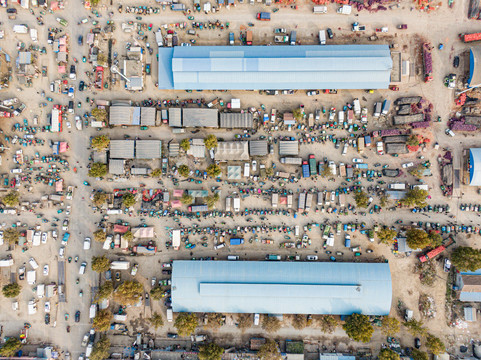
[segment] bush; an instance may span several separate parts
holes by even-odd
[[[184,177],[188,177],[190,173],[190,171],[187,165],[180,165],[178,169],[179,174]]]
[[[412,352],[411,356],[413,360],[428,360],[428,356],[427,353],[414,348],[412,351]]]
[[[105,242],[107,236],[104,230],[100,229],[93,233],[94,240],[100,242]]]
[[[0,356],[7,357],[12,357],[21,349],[23,345],[19,339],[14,337],[9,337],[11,338],[8,338],[0,349]]]
[[[292,325],[296,330],[300,330],[304,329],[307,325],[307,319],[306,315],[298,314],[295,315],[294,314],[291,320]]]
[[[418,189],[420,188],[416,188],[408,191],[405,196],[400,202],[405,206],[411,207],[413,206],[424,207],[427,205],[426,200],[427,195],[428,197],[428,193],[426,190]]]
[[[210,164],[206,170],[206,171],[209,176],[213,178],[218,177],[221,173],[221,167],[216,164]]]
[[[148,319],[148,320],[154,328],[155,329],[156,329],[163,326],[164,324],[162,316],[158,312],[154,312],[152,315],[152,317]]]
[[[281,323],[280,321],[277,317],[265,315],[263,317],[262,323],[262,327],[265,331],[269,333],[274,333],[281,329]]]
[[[180,146],[184,151],[188,151],[190,149],[191,145],[190,140],[188,139],[184,139],[180,142]]]
[[[209,313],[208,316],[208,322],[206,326],[208,328],[212,329],[213,331],[217,331],[223,324],[224,323],[223,316],[221,313]]]
[[[101,108],[96,108],[91,111],[92,116],[98,121],[100,121],[105,122],[107,119],[107,112],[105,109]],[[101,135],[104,136],[106,135]]]
[[[331,168],[327,165],[329,164],[324,164],[322,168],[322,169],[320,176],[324,178],[328,178],[332,176],[332,173]]]
[[[367,343],[371,340],[374,330],[373,326],[371,324],[368,316],[361,314],[351,314],[347,319],[343,326],[343,328],[348,336],[350,338],[356,341]]]
[[[265,344],[261,346],[261,347],[257,353],[257,356],[262,360],[281,360],[283,359],[280,352],[278,347],[275,341],[271,339],[268,339]]]
[[[224,352],[224,348],[221,347],[216,344],[212,343],[209,344],[201,345],[199,349],[199,351],[198,356],[200,360],[220,360],[222,359],[222,355]]]
[[[392,245],[394,242],[397,232],[385,226],[382,229],[376,233],[381,243]]]
[[[9,228],[4,231],[4,240],[5,242],[10,244],[13,245],[17,244],[19,239],[20,234],[19,231],[13,228]]]
[[[19,284],[15,283],[11,283],[4,286],[3,285],[2,291],[3,295],[7,298],[12,298],[16,297],[20,294],[21,290],[21,286]]]
[[[150,175],[155,178],[160,178],[162,175],[162,170],[157,168],[152,171]]]
[[[192,196],[187,193],[185,193],[182,195],[181,202],[182,204],[187,205],[187,206],[192,204],[194,199],[193,198]]]
[[[445,352],[446,348],[443,342],[437,337],[431,334],[428,334],[426,340],[426,346],[430,352],[431,351],[434,355],[440,355],[440,354]]]
[[[217,147],[218,146],[218,142],[216,136],[211,134],[212,135],[208,135],[204,140],[205,147],[209,150],[210,150]]]
[[[109,330],[111,321],[112,321],[113,316],[112,314],[109,310],[106,309],[98,311],[98,312],[96,316],[93,320],[93,327],[96,331],[100,332],[104,332]]]
[[[392,337],[400,331],[400,321],[395,318],[387,316],[385,316],[382,320],[381,330],[384,335]]]
[[[128,192],[124,194],[122,198],[122,202],[125,207],[129,208],[135,205],[136,202],[135,195],[129,192]]]
[[[92,270],[97,272],[100,273],[108,271],[110,268],[110,260],[105,256],[95,257],[95,255],[92,259],[92,263],[91,264]]]
[[[424,230],[412,228],[406,232],[406,241],[409,247],[414,250],[419,249],[423,249],[431,245],[431,241],[428,235]]]
[[[153,300],[160,300],[162,297],[163,291],[161,287],[160,286],[156,286],[152,288],[150,292],[150,295]]]
[[[319,319],[319,325],[320,327],[322,332],[332,334],[339,325],[339,322],[334,315],[321,315]]]
[[[250,328],[253,322],[252,315],[248,314],[238,314],[238,320],[237,318],[238,323],[237,326],[241,331],[243,333],[249,328]]]
[[[3,201],[4,205],[11,207],[17,206],[19,203],[19,193],[16,191],[12,191],[10,192],[2,198],[2,203]]]
[[[132,280],[134,281],[126,281],[121,284],[114,292],[114,299],[119,303],[125,305],[133,305],[137,303],[143,294],[143,287],[138,281]]]
[[[392,350],[389,348],[385,348],[381,350],[378,357],[379,360],[400,360],[400,355],[396,352]]]
[[[122,238],[126,241],[130,243],[133,239],[133,235],[131,231],[129,231],[125,232],[122,236]]]
[[[176,327],[179,335],[183,337],[188,336],[195,332],[195,330],[198,325],[198,319],[196,315],[197,314],[189,313],[180,313],[177,317],[174,323],[174,327]]]
[[[94,344],[91,354],[89,358],[91,360],[104,360],[108,358],[110,354],[110,340],[106,337],[102,337],[98,342]]]
[[[88,176],[97,178],[104,177],[107,173],[107,166],[108,165],[97,162],[98,163],[93,163],[88,173]]]
[[[424,336],[427,334],[427,330],[423,327],[423,323],[422,321],[418,321],[414,319],[412,319],[404,323],[404,325],[412,336]]]
[[[211,196],[208,196],[206,199],[206,203],[209,209],[213,208],[218,201],[219,200],[219,196],[217,193]]]
[[[101,151],[109,147],[110,143],[110,138],[105,135],[101,135],[93,138],[91,144],[93,148],[99,151]]]

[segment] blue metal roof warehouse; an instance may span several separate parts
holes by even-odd
[[[159,89],[194,90],[255,90],[270,89],[274,90],[291,89],[382,89],[388,88],[392,66],[390,51],[387,45],[311,45],[307,46],[197,46],[166,48],[162,47],[158,49]]]
[[[269,314],[325,314],[348,315],[355,313],[362,313],[368,315],[386,315],[390,312],[392,297],[392,287],[389,263],[284,262],[266,261],[174,261],[172,276],[172,306],[174,312],[262,313]]]

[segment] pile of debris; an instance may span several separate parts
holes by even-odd
[[[430,318],[434,318],[436,315],[436,311],[434,299],[426,294],[421,294],[419,298],[419,309],[421,313],[422,316],[429,319]]]

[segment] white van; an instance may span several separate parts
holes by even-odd
[[[39,266],[35,259],[33,257],[29,259],[29,263],[35,271]]]
[[[83,275],[85,273],[87,264],[86,262],[83,262],[80,267],[79,270],[79,275]]]
[[[260,315],[259,313],[255,313],[254,316],[254,325],[257,326],[260,324]]]
[[[84,240],[83,249],[85,250],[89,250],[91,246],[91,239],[88,237],[87,236]]]
[[[225,243],[221,243],[214,246],[215,251],[216,250],[218,250],[223,248],[227,245]]]
[[[244,166],[244,177],[249,177],[250,175],[250,163],[245,163]]]
[[[167,320],[168,322],[172,322],[173,320],[173,312],[172,308],[168,308],[166,313],[167,315]]]
[[[319,44],[322,45],[326,45],[326,31],[324,30],[320,30],[319,33]]]
[[[239,256],[237,255],[228,255],[227,258],[228,259],[226,260],[235,261],[239,260]]]

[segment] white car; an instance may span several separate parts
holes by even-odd
[[[42,244],[46,244],[47,242],[47,234],[46,232],[42,232],[41,239]]]
[[[255,313],[254,316],[254,325],[257,326],[259,325],[260,321],[260,315],[259,313]]]
[[[316,261],[318,260],[318,256],[316,255],[307,255],[306,258],[307,261]]]
[[[64,258],[65,252],[65,248],[63,245],[61,248],[60,246],[59,252],[59,256],[60,258]]]
[[[34,258],[33,257],[29,259],[29,263],[34,270],[35,270],[39,267],[38,264]]]
[[[70,127],[72,127],[70,122],[67,121],[66,124],[67,128],[70,129],[72,128]]]
[[[83,275],[85,273],[87,264],[86,262],[82,262],[82,263],[79,269],[79,275]]]
[[[52,238],[57,239],[58,237],[58,235],[57,230],[52,230]]]
[[[215,251],[216,250],[218,250],[223,248],[227,245],[225,243],[221,243],[214,246]]]
[[[85,250],[89,250],[91,246],[91,241],[90,237],[86,237],[84,240],[84,242],[83,249]]]
[[[456,136],[455,135],[455,134],[452,130],[448,128],[448,129],[445,130],[446,135],[448,135],[452,137]]]
[[[45,303],[45,308],[44,306],[45,313],[50,313],[51,309],[49,300],[48,302],[47,300]]]
[[[408,168],[414,166],[414,163],[412,162],[408,162],[410,163],[406,163],[402,164],[402,168]]]
[[[68,231],[69,224],[69,220],[67,219],[66,219],[63,221],[62,230],[67,231]]]
[[[137,264],[136,264],[132,267],[131,272],[131,276],[135,276],[138,270],[139,265]]]
[[[254,173],[257,169],[257,162],[258,161],[254,160],[252,162],[252,170]]]
[[[4,241],[4,232],[2,231],[0,231],[0,245],[3,245]]]
[[[44,276],[48,276],[49,272],[49,266],[48,264],[44,266],[43,269],[43,274]]]
[[[363,163],[363,159],[357,158],[353,158],[353,163]]]

